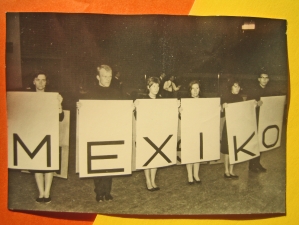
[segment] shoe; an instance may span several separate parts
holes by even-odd
[[[147,188],[147,190],[152,192],[155,191],[155,188]]]
[[[259,171],[259,169],[255,167],[256,168],[249,168],[249,171],[256,173],[260,172]]]
[[[258,170],[261,172],[266,172],[268,170],[265,168],[261,165],[259,165]]]
[[[196,180],[194,181],[198,184],[201,184],[201,180]]]
[[[228,177],[228,174],[227,176],[225,172],[224,174],[224,178],[225,178],[231,179],[232,177],[230,174]]]
[[[158,187],[154,187],[154,191],[157,191],[161,189]]]
[[[110,194],[106,194],[105,196],[105,200],[108,201],[112,201],[113,199],[112,195]]]
[[[51,197],[49,196],[48,198],[44,198],[44,203],[46,203],[46,204],[51,202]]]
[[[36,198],[36,202],[39,203],[40,203],[44,202],[44,198],[43,197],[41,198],[37,197],[39,198]]]
[[[194,181],[190,182],[189,180],[188,183],[189,185],[193,185],[194,183]]]
[[[103,202],[104,200],[104,196],[97,195],[96,197],[96,201],[99,202]]]
[[[239,179],[239,176],[230,174],[230,177],[233,179]]]

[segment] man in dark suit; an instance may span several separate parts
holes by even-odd
[[[159,86],[159,90],[158,95],[160,97],[165,97],[165,93],[163,88],[165,80],[166,75],[165,73],[161,73],[161,75],[159,77],[160,82]]]
[[[269,81],[269,77],[268,74],[262,73],[261,73],[258,78],[259,84],[252,88],[252,92],[250,96],[249,95],[249,99],[255,99],[257,102],[256,112],[257,120],[257,124],[258,126],[259,117],[259,113],[260,107],[263,103],[260,99],[261,97],[265,97],[274,95],[273,93],[267,85]],[[249,170],[256,173],[261,172],[266,172],[267,170],[261,165],[260,160],[261,155],[257,157],[250,160],[249,163]]]

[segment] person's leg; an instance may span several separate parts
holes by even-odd
[[[249,170],[253,172],[258,172],[258,168],[259,162],[260,157],[259,156],[250,160],[249,161]]]
[[[229,164],[229,155],[228,154],[224,154],[224,160],[225,174],[227,177],[230,177]]]
[[[113,198],[111,194],[112,182],[112,177],[108,176],[104,177],[103,176],[102,182],[103,180],[103,184],[105,195],[105,200],[113,200]]]
[[[102,202],[104,199],[105,192],[104,191],[103,183],[102,181],[103,177],[96,177],[98,178],[94,178],[94,183],[95,187],[94,191],[96,194],[96,201],[98,202]]]
[[[42,173],[35,173],[35,178],[39,192],[39,198],[44,198],[44,174]]]
[[[150,175],[151,183],[153,187],[154,188],[158,188],[155,182],[156,172],[157,172],[157,168],[153,168],[151,169],[150,170]]]
[[[150,173],[150,169],[145,169],[144,172],[146,180],[146,185],[148,190],[150,190],[154,189],[151,183]]]
[[[199,174],[200,163],[194,163],[193,166],[193,173],[194,177],[197,182],[200,181]]]
[[[189,163],[191,164],[186,164],[187,171],[188,175],[188,182],[189,184],[193,184],[194,180],[193,182],[193,176],[192,172],[193,164]]]
[[[262,166],[260,162],[262,152],[261,154],[260,152],[260,156],[256,158],[258,158],[257,161],[258,159],[257,164],[257,166],[259,170],[259,171],[264,172],[266,172],[268,170]]]
[[[229,164],[229,173],[232,179],[238,179],[238,176],[234,174],[233,170],[234,166],[233,164]]]
[[[231,164],[229,166],[229,171],[230,175],[234,175],[233,176],[235,175],[233,171],[234,166],[235,165]]]
[[[53,177],[54,173],[52,172],[48,173],[45,173],[45,187],[44,196],[45,198],[49,198],[50,196],[50,192],[53,179]]]

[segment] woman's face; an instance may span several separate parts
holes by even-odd
[[[199,97],[199,95],[200,89],[198,84],[193,84],[191,87],[191,97],[196,98],[194,97]]]
[[[153,83],[149,88],[148,86],[149,92],[149,93],[153,95],[157,95],[159,91],[159,84],[157,83]]]
[[[240,87],[238,83],[234,83],[234,85],[232,87],[232,94],[238,94],[240,90]]]

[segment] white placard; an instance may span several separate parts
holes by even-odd
[[[259,143],[259,147],[261,152],[273,149],[279,147],[281,143],[281,139],[282,129],[283,118],[286,96],[274,96],[272,97],[261,97],[261,101],[264,103],[260,106],[259,119],[258,131]]]
[[[254,100],[249,101],[233,103],[230,103],[225,109],[227,130],[227,134],[229,149],[229,156],[230,164],[238,163],[249,160],[256,157],[260,155],[258,143],[256,116]]]
[[[136,138],[137,142],[136,151],[136,169],[144,169],[168,166],[176,163],[176,157],[177,153],[176,149],[177,143],[178,110],[177,99],[138,99],[139,103],[137,107],[137,115]]]
[[[132,106],[133,102],[128,100],[80,100],[79,121],[79,177],[90,177],[107,176],[131,174],[132,137]]]
[[[220,98],[190,98],[186,99],[181,99],[181,106],[182,110],[181,115],[181,152],[182,164],[200,162],[215,160],[220,159],[220,138],[219,134],[220,124]]]
[[[8,167],[13,169],[44,170],[59,170],[59,114],[58,93],[38,92],[7,92],[8,125]]]
[[[62,110],[64,111],[64,118],[63,120],[59,122],[59,152],[60,164],[59,171],[55,172],[54,175],[54,176],[67,179],[68,175],[69,154],[69,140],[70,120],[70,111],[66,110]]]

